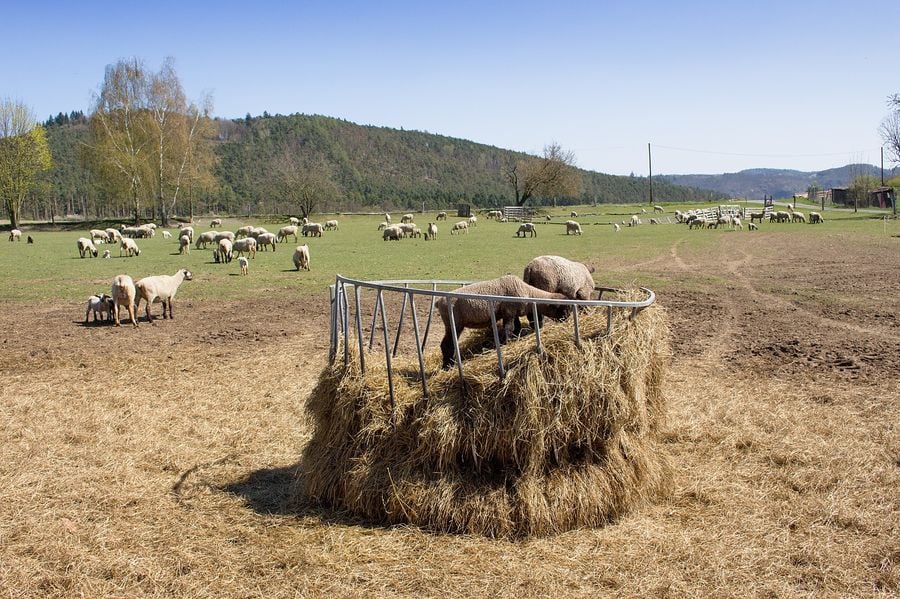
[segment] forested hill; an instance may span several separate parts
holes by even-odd
[[[196,211],[294,211],[273,182],[284,179],[283,170],[319,170],[334,184],[335,194],[317,207],[322,210],[419,208],[424,201],[431,206],[451,206],[458,202],[470,202],[481,208],[513,204],[513,193],[501,170],[506,161],[526,155],[483,144],[424,132],[360,125],[332,117],[294,114],[217,121],[215,183],[189,192]],[[91,178],[85,176],[78,152],[73,149],[87,132],[83,121],[56,118],[45,123],[52,141],[55,165],[51,178],[52,189],[61,195],[88,196],[86,210],[93,212],[94,198],[103,195],[90,189]],[[644,177],[615,176],[582,170],[583,192],[579,197],[555,198],[557,204],[640,202],[648,201],[648,180]],[[654,180],[654,202],[712,199],[722,195]],[[549,204],[554,198],[534,198],[530,203]],[[75,200],[76,210],[82,202]]]

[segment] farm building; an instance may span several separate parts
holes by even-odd
[[[885,208],[892,208],[896,199],[895,190],[891,187],[879,187],[869,192],[868,204],[872,207]]]

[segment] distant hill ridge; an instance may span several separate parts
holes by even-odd
[[[754,199],[761,199],[765,194],[779,198],[790,197],[796,194],[805,193],[811,184],[816,183],[820,189],[828,189],[834,187],[846,187],[854,177],[861,175],[880,177],[881,172],[879,167],[866,164],[850,164],[845,166],[813,172],[785,169],[755,168],[743,170],[738,172],[713,175],[700,174],[674,175],[660,175],[659,178],[674,184],[713,190],[731,197]],[[890,178],[900,171],[896,169],[885,169],[885,179]]]

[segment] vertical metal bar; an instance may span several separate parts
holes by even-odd
[[[329,363],[333,362],[336,352],[336,342],[337,344],[336,331],[337,324],[336,319],[336,304],[335,299],[337,280],[334,286],[329,286],[330,307],[331,311],[330,317],[329,336]]]
[[[392,355],[396,356],[403,324],[408,298],[406,293],[404,293],[401,308],[395,339],[393,347]]]
[[[377,300],[381,304],[381,317],[383,329],[383,335],[387,372],[391,405],[391,419],[393,425],[395,422],[395,399],[392,372],[391,354],[390,350],[388,334],[388,328],[381,290],[379,290]]]
[[[452,340],[453,340],[454,348],[460,379],[461,389],[464,394],[466,389],[462,365],[462,361],[455,324],[454,311],[454,307],[456,302],[455,298],[447,297],[448,303],[448,310]]]
[[[360,309],[360,288],[354,283],[355,301],[356,312],[355,317],[358,343],[359,347],[360,373],[364,373],[365,369],[364,358],[364,345],[361,314]]]
[[[344,363],[345,369],[349,361],[349,347],[348,304],[346,294],[346,287],[344,281],[341,284],[341,290],[339,295],[341,299],[341,305],[340,305],[342,320],[344,355]]]
[[[538,354],[542,354],[543,350],[541,341],[541,337],[539,315],[537,303],[532,303],[532,307],[534,320],[534,328],[536,339],[536,343]]]
[[[428,393],[424,363],[424,358],[422,348],[419,342],[419,329],[417,315],[414,300],[414,295],[410,293],[409,297],[410,309],[411,309],[414,332],[420,370],[420,374],[422,379],[423,396],[428,398]]]
[[[429,333],[436,300],[436,296],[432,295],[431,298],[430,306],[426,325],[421,345],[423,349],[424,349]],[[436,283],[432,283],[432,291],[436,291],[437,285]]]
[[[606,336],[607,336],[611,333],[612,321],[612,306],[607,306],[607,321]]]
[[[579,321],[579,307],[576,305],[572,306],[573,310],[574,323],[575,339],[575,343],[578,348],[581,348],[580,334]]]
[[[369,350],[371,351],[373,347],[374,337],[376,325],[377,318],[379,313],[379,308],[381,304],[381,298],[382,290],[378,288],[375,305],[373,311],[372,325],[370,331]]]
[[[505,376],[505,370],[503,360],[500,340],[497,325],[495,310],[495,304],[492,300],[490,303],[490,313],[493,335],[498,358],[499,375],[502,380]]]

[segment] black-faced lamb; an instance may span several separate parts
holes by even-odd
[[[84,324],[88,323],[90,314],[92,311],[95,324],[101,320],[108,321],[112,321],[113,317],[112,313],[114,306],[113,298],[109,295],[102,293],[103,294],[93,295],[88,298],[86,311],[85,315]]]
[[[124,250],[126,256],[140,256],[140,250],[133,238],[124,237],[121,239],[120,250],[120,258]]]
[[[146,314],[148,322],[152,322],[151,309],[151,303],[162,303],[163,311],[163,318],[173,319],[172,304],[179,287],[185,281],[192,280],[192,272],[183,267],[173,275],[159,275],[142,278],[135,283],[135,306],[139,311],[141,300],[146,301]]]
[[[494,318],[503,325],[498,330],[501,343],[505,343],[512,334],[516,333],[520,316],[532,311],[531,304],[514,302],[498,302],[494,303],[484,300],[463,298],[453,300],[453,317],[457,339],[465,328],[486,328],[492,326],[491,315],[493,310]],[[550,293],[529,285],[514,275],[507,275],[499,278],[475,283],[458,288],[455,292],[470,294],[547,299],[566,299],[561,293]],[[441,345],[444,369],[448,367],[455,361],[455,352],[453,342],[453,328],[450,323],[450,313],[448,305],[448,298],[440,297],[435,303],[444,324],[445,332]],[[567,311],[565,306],[546,304],[538,304],[538,309],[541,314],[554,318],[564,317]]]
[[[136,289],[132,278],[127,275],[118,275],[113,279],[111,293],[114,305],[114,318],[115,326],[120,326],[119,307],[126,306],[131,322],[135,328],[138,326],[135,316],[136,307],[135,305]]]
[[[238,262],[240,269],[241,275],[247,275],[249,268],[249,260],[244,256],[238,256]]]

